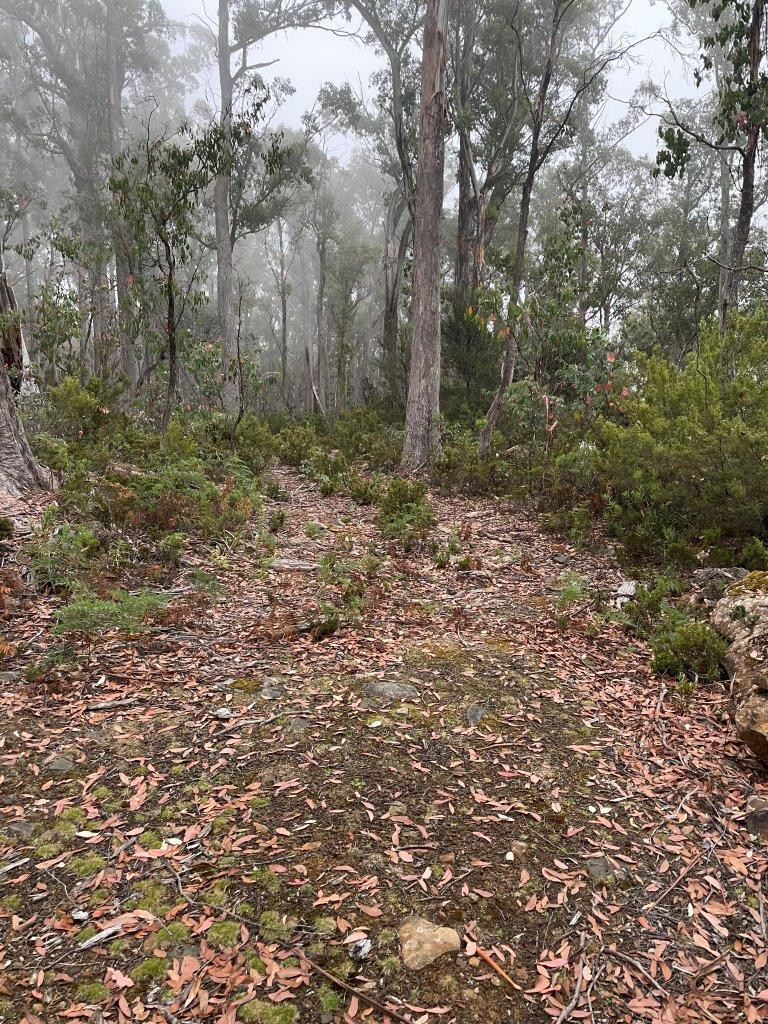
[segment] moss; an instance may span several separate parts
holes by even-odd
[[[212,907],[218,907],[225,906],[228,901],[228,886],[226,882],[222,881],[218,881],[201,892],[201,898],[203,902]]]
[[[137,841],[144,850],[158,849],[162,844],[162,837],[152,830],[147,830],[138,837]]]
[[[233,689],[237,691],[249,694],[258,693],[262,688],[262,680],[257,678],[238,678],[233,684]]]
[[[102,982],[84,982],[77,986],[76,995],[80,1001],[90,1005],[95,1005],[100,1003],[109,997],[109,989]]]
[[[243,917],[252,917],[256,910],[255,906],[249,902],[245,901],[237,904],[237,913]]]
[[[250,799],[250,806],[253,811],[257,812],[265,808],[270,802],[268,798],[262,796],[258,796]]]
[[[70,807],[65,809],[59,814],[58,819],[60,821],[72,822],[76,824],[81,824],[86,820],[86,816],[82,809],[77,807]]]
[[[286,940],[290,937],[296,926],[297,921],[293,918],[279,915],[276,911],[263,911],[259,918],[260,929],[262,937],[268,941],[278,940]]]
[[[255,1000],[238,1007],[237,1019],[245,1024],[295,1024],[297,1017],[297,1012],[294,1007],[286,1004],[277,1005],[260,1000]]]
[[[86,854],[81,856],[73,858],[69,863],[69,869],[79,877],[84,878],[95,874],[103,869],[107,863],[103,857],[97,854]]]
[[[189,941],[191,933],[190,928],[181,922],[173,921],[161,928],[158,932],[151,936],[153,948],[164,949],[175,949]]]
[[[243,950],[243,957],[249,969],[263,975],[267,973],[265,964],[256,951],[251,949]]]
[[[62,852],[62,847],[59,843],[44,842],[39,844],[35,848],[35,855],[40,860],[47,860],[56,856]]]
[[[53,830],[57,835],[63,839],[73,839],[75,836],[78,829],[74,822],[58,820],[53,825]]]
[[[249,878],[249,884],[253,885],[257,888],[269,893],[275,893],[281,888],[281,882],[278,876],[273,872],[268,869],[258,869]]]
[[[341,1000],[339,994],[328,985],[321,985],[317,994],[321,1009],[323,1013],[333,1013],[339,1009],[341,1005]]]
[[[4,897],[0,902],[0,909],[9,912],[14,912],[20,909],[22,905],[22,901],[19,895],[14,894]]]
[[[232,921],[226,921],[213,924],[205,933],[208,944],[215,948],[220,949],[232,948],[237,944],[240,938],[240,923]]]
[[[749,573],[740,581],[732,585],[729,589],[729,594],[736,596],[742,594],[756,594],[768,590],[768,571],[754,571]]]
[[[89,906],[94,907],[98,907],[107,902],[111,895],[110,891],[104,888],[99,888],[94,890],[89,899]]]
[[[87,925],[78,932],[77,939],[78,943],[81,943],[97,934],[97,929],[92,925]]]
[[[138,884],[136,888],[139,894],[138,898],[131,900],[125,904],[126,909],[141,909],[150,911],[159,917],[163,917],[170,909],[170,905],[164,901],[167,896],[166,887],[156,882],[147,881]]]
[[[400,969],[401,964],[399,958],[393,955],[385,957],[380,960],[380,965],[383,975],[388,976],[394,974]]]
[[[106,786],[103,785],[95,788],[92,792],[92,797],[97,800],[102,802],[110,799],[112,795],[110,789]]]
[[[160,982],[165,976],[167,965],[165,959],[158,957],[152,957],[145,960],[134,968],[131,972],[131,977],[136,984],[140,985],[152,982]]]
[[[130,944],[127,939],[119,938],[109,943],[108,946],[111,955],[115,955],[123,952],[129,948]]]
[[[335,918],[328,916],[323,916],[315,919],[313,926],[318,935],[329,936],[335,935],[337,928]]]

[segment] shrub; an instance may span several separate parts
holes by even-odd
[[[147,620],[167,605],[169,599],[163,595],[144,593],[133,595],[125,593],[115,594],[109,601],[86,593],[80,595],[58,610],[56,614],[56,626],[54,630],[56,634],[78,633],[86,635],[94,635],[110,629],[118,630],[126,634],[132,634],[140,632],[146,628]]]
[[[418,540],[423,540],[436,524],[434,511],[427,497],[427,487],[423,482],[394,477],[380,499],[377,523],[385,539],[397,539],[406,550],[410,550]]]
[[[51,514],[43,522],[40,534],[29,544],[28,551],[37,586],[62,593],[70,593],[74,588],[83,570],[90,566],[101,551],[102,546],[97,524],[83,524],[72,526],[66,522],[60,525],[51,524]]]
[[[652,669],[660,674],[712,681],[718,677],[720,663],[727,649],[727,643],[705,623],[691,622],[684,622],[661,631],[654,639]]]
[[[751,571],[764,571],[768,570],[768,549],[760,539],[753,537],[744,545],[738,558],[739,564]]]

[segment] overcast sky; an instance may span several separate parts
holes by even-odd
[[[288,78],[296,90],[283,107],[281,119],[288,126],[297,127],[303,113],[312,106],[319,89],[326,82],[364,84],[378,65],[375,54],[357,40],[337,37],[328,32],[304,30],[276,35],[267,41],[260,53],[261,59],[278,61],[265,75],[268,80],[273,74]],[[686,73],[680,55],[657,37],[633,47],[633,64],[612,72],[609,89],[610,99],[603,113],[604,121],[615,121],[626,113],[634,90],[643,81],[648,79],[665,86],[670,96],[690,95],[695,91],[690,73]],[[651,0],[633,0],[620,25],[625,39],[642,40],[669,26],[671,18],[665,3]],[[204,19],[210,25],[216,17],[216,0],[162,0],[170,18],[187,24]],[[653,119],[637,129],[625,143],[637,153],[655,153],[657,123]],[[215,98],[215,77],[212,69],[207,91],[210,98]],[[345,144],[340,141],[336,145],[343,150]]]

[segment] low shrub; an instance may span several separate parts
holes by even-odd
[[[114,629],[128,635],[139,633],[147,628],[148,620],[167,606],[169,598],[163,595],[149,593],[131,594],[121,592],[113,595],[111,599],[104,599],[89,593],[80,594],[57,611],[54,633],[59,634],[75,633],[90,636]]]
[[[652,667],[654,671],[666,675],[711,681],[717,679],[720,673],[720,663],[727,649],[726,642],[705,623],[690,621],[664,627],[653,639],[653,654]]]
[[[411,550],[417,541],[424,541],[436,524],[436,520],[434,510],[427,497],[427,486],[421,481],[414,481],[399,477],[394,477],[380,499],[377,524],[384,538],[398,540],[405,550]]]

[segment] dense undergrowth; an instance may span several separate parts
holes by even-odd
[[[768,312],[761,308],[734,318],[725,336],[703,324],[697,348],[679,368],[656,353],[626,364],[609,352],[590,378],[559,390],[525,376],[510,389],[503,422],[488,451],[480,451],[473,428],[446,423],[442,451],[430,468],[431,485],[439,491],[511,497],[539,505],[548,524],[578,544],[589,543],[597,526],[617,540],[620,557],[649,581],[628,610],[628,623],[653,644],[655,669],[666,674],[708,679],[715,676],[721,652],[712,634],[677,607],[675,588],[655,572],[701,564],[768,568],[768,369]],[[226,548],[254,524],[266,557],[280,528],[279,490],[268,468],[277,459],[312,478],[323,495],[343,494],[362,506],[375,506],[382,540],[409,550],[428,541],[436,523],[425,483],[397,476],[402,432],[373,405],[349,412],[330,422],[281,416],[263,420],[248,412],[235,425],[219,413],[179,410],[163,435],[147,413],[121,411],[116,397],[67,377],[27,408],[38,456],[61,475],[60,491],[29,551],[36,584],[76,601],[80,620],[98,626],[111,616],[129,628],[159,610],[156,603],[142,599],[143,588],[161,586],[181,564],[190,543]],[[453,554],[432,543],[436,564],[449,563]],[[74,616],[65,609],[59,614],[63,631]]]

